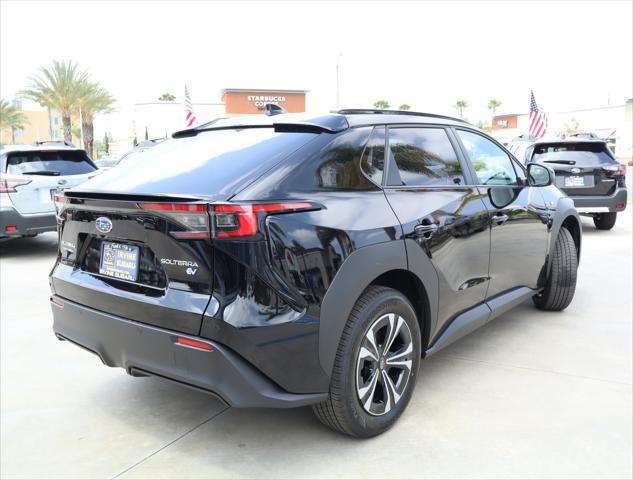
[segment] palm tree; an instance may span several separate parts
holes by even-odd
[[[172,94],[168,92],[164,93],[158,98],[159,101],[163,101],[170,102],[175,100],[176,99],[175,95]]]
[[[387,109],[390,107],[389,103],[385,100],[384,99],[380,99],[374,103],[374,108],[379,109]]]
[[[108,91],[97,83],[86,81],[82,81],[78,88],[79,96],[77,109],[81,120],[83,146],[90,156],[93,156],[94,134],[94,118],[97,114],[111,112],[115,100]]]
[[[455,103],[454,108],[456,108],[458,110],[460,118],[463,118],[463,110],[468,107],[468,102],[465,100],[459,100]]]
[[[399,110],[403,111],[407,111],[410,110],[411,106],[405,103],[399,106]]]
[[[497,99],[493,98],[488,103],[487,108],[491,110],[492,114],[493,119],[494,118],[496,111],[496,109],[502,105],[502,102]]]
[[[3,99],[0,99],[0,135],[3,129],[11,128],[12,137],[12,143],[15,143],[15,130],[23,128],[28,121],[24,114],[16,107]]]
[[[78,65],[72,62],[58,61],[54,60],[49,67],[41,67],[38,74],[30,77],[28,87],[20,92],[20,96],[33,100],[45,107],[59,111],[62,121],[65,141],[72,142],[71,118],[73,113],[78,108],[80,91],[79,87],[82,83],[87,81],[87,73],[78,71]]]

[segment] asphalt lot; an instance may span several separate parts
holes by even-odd
[[[319,424],[309,408],[290,410],[234,410],[209,396],[151,378],[131,378],[121,369],[106,368],[96,357],[68,343],[57,341],[52,333],[47,276],[56,253],[56,235],[46,234],[33,239],[0,243],[1,435],[1,477],[6,478],[229,478],[246,477],[269,478],[411,478],[416,477],[555,478],[632,478],[632,209],[631,204],[612,232],[600,232],[585,218],[583,251],[576,298],[564,313],[542,313],[526,303],[423,362],[417,389],[407,411],[393,429],[378,438],[361,441],[335,434]]]

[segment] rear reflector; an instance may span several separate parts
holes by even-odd
[[[624,204],[622,203],[618,203],[617,205],[616,203],[616,208],[619,209],[620,209],[624,208]]]
[[[64,302],[61,300],[55,297],[51,297],[50,299],[52,303],[61,308],[65,307],[64,306]]]
[[[5,231],[9,232],[13,232],[17,231],[17,227],[13,225],[8,225],[7,227],[6,225]]]
[[[206,212],[206,204],[193,204],[171,203],[138,203],[139,208],[147,210],[173,211],[186,212]]]
[[[198,341],[183,337],[177,337],[177,343],[184,346],[196,348],[208,351],[212,351],[213,349],[212,345],[204,342]]]

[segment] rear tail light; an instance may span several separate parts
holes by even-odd
[[[57,215],[59,216],[66,205],[70,200],[69,198],[63,195],[54,195],[53,198],[56,210]]]
[[[195,239],[241,237],[253,236],[259,232],[259,215],[294,212],[318,208],[313,204],[306,202],[284,202],[280,203],[238,204],[209,204],[159,203],[139,203],[138,207],[144,210],[159,212],[186,228],[184,230],[170,231],[171,236],[180,239]]]
[[[285,202],[283,203],[257,204],[235,204],[213,205],[210,206],[212,220],[213,236],[215,238],[242,237],[255,235],[258,231],[258,214],[284,213],[315,209],[315,205],[307,202]]]
[[[139,203],[138,207],[144,210],[155,211],[159,212],[184,227],[184,230],[170,231],[170,234],[176,238],[183,239],[201,239],[210,238],[209,221],[206,204],[167,203]]]
[[[623,164],[619,164],[617,165],[609,166],[603,167],[603,168],[611,173],[611,176],[616,177],[625,177],[626,175],[627,167]]]
[[[213,346],[208,343],[195,340],[184,337],[177,337],[177,344],[184,346],[191,347],[208,351],[213,351]]]
[[[22,179],[7,177],[0,177],[0,193],[13,193],[17,192],[16,188],[20,186],[26,185],[32,182],[31,180]]]

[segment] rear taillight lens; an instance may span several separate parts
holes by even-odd
[[[54,195],[55,196],[53,198],[57,215],[58,217],[69,202],[71,200],[67,197],[63,195]]]
[[[619,165],[608,166],[602,167],[609,172],[610,172],[612,177],[625,177],[626,175],[626,166],[623,164],[617,164]]]
[[[159,203],[138,203],[140,209],[159,212],[185,228],[184,230],[170,231],[170,234],[176,238],[183,239],[199,239],[210,238],[209,219],[206,204]]]
[[[316,209],[315,205],[307,202],[285,202],[281,203],[253,204],[234,204],[212,205],[210,207],[212,222],[212,232],[214,238],[245,237],[254,235],[258,233],[258,214],[285,213]]]
[[[286,213],[316,209],[320,207],[308,202],[279,202],[277,203],[238,204],[208,204],[158,203],[139,203],[138,207],[144,210],[159,212],[185,228],[184,230],[170,231],[171,236],[180,239],[192,239],[246,237],[256,235],[259,230],[259,215]]]
[[[32,182],[31,180],[21,179],[8,177],[4,177],[0,176],[0,193],[13,193],[17,192],[16,188],[20,186],[26,185]]]

